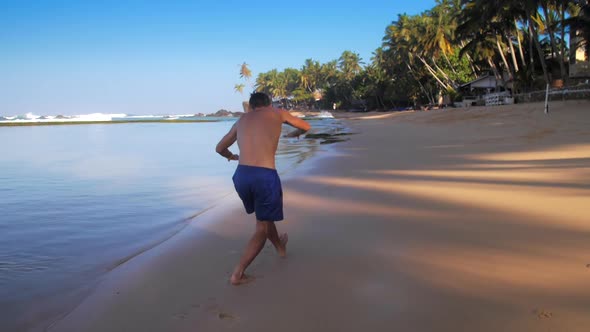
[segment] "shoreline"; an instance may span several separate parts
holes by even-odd
[[[182,232],[193,223],[201,223],[203,219],[199,217],[213,209],[218,209],[232,200],[227,197],[235,194],[233,188],[228,188],[228,192],[223,196],[212,202],[211,205],[191,215],[181,219],[179,223],[184,224],[180,228],[155,242],[149,243],[140,249],[122,257],[118,257],[110,263],[102,265],[103,271],[93,279],[74,289],[65,289],[57,295],[50,298],[40,299],[50,305],[37,305],[27,311],[24,317],[28,317],[29,323],[22,324],[18,324],[17,328],[30,331],[45,331],[47,327],[66,316],[81,303],[85,301],[87,297],[95,291],[97,285],[101,284],[105,277],[113,271],[118,269],[140,256],[144,255],[147,251],[158,250],[159,246],[169,241],[175,241],[175,237]],[[317,141],[317,146],[312,153],[301,151],[301,160],[293,162],[291,161],[285,161],[281,170],[281,176],[284,180],[295,176],[304,169],[311,167],[315,160],[323,158],[321,150],[328,154],[333,148],[322,144],[320,139],[315,138],[312,140]],[[55,310],[63,307],[66,310]]]
[[[267,246],[248,271],[258,278],[251,284],[234,288],[226,280],[253,228],[252,217],[245,215],[236,197],[229,197],[225,205],[203,214],[171,240],[131,260],[111,272],[87,299],[64,319],[52,326],[48,331],[202,330],[270,330],[278,323],[288,331],[318,330],[356,330],[369,327],[379,331],[402,330],[427,331],[516,331],[546,329],[582,331],[590,321],[585,308],[590,308],[587,270],[590,228],[585,221],[590,213],[583,200],[590,191],[590,158],[588,101],[558,104],[548,118],[533,106],[406,113],[399,118],[350,120],[350,127],[358,133],[349,141],[340,143],[327,158],[315,159],[314,165],[295,170],[296,176],[284,182],[287,220],[277,226],[290,234],[287,260],[279,260]]]

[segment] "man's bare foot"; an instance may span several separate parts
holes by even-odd
[[[255,278],[252,276],[247,275],[243,273],[235,272],[231,275],[230,279],[230,283],[235,286],[236,286],[248,283],[253,281]]]
[[[288,237],[287,233],[283,233],[283,234],[279,236],[282,248],[278,249],[278,253],[280,257],[286,257],[286,245],[288,241]]]

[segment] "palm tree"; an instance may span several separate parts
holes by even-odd
[[[343,52],[338,61],[338,67],[341,71],[345,80],[350,82],[362,69],[361,65],[363,64],[359,54],[347,50]]]
[[[563,58],[562,54],[558,50],[557,46],[555,33],[554,31],[557,19],[555,12],[555,2],[551,0],[547,1],[540,1],[540,5],[543,13],[544,18],[541,18],[540,15],[537,15],[537,23],[542,30],[548,34],[550,42],[551,48],[551,53],[552,57],[555,57],[560,67],[561,78],[565,79],[567,75]]]
[[[301,79],[302,87],[310,93],[313,93],[317,89],[320,82],[321,74],[321,66],[319,62],[311,59],[306,59],[304,64],[301,70]]]
[[[504,34],[512,24],[513,21],[520,21],[522,25],[527,27],[529,35],[531,36],[531,47],[535,46],[543,72],[546,83],[549,84],[549,77],[544,53],[539,40],[538,31],[539,27],[534,18],[537,18],[540,0],[467,0],[463,2],[463,9],[460,20],[461,22],[457,33],[468,39],[470,34],[472,34],[482,41],[485,34],[494,34],[492,35]],[[501,45],[497,43],[498,52],[503,56],[503,51]],[[529,66],[533,67],[533,55],[530,51],[530,57]],[[507,61],[503,61],[508,68]]]
[[[437,0],[437,5],[431,10],[426,13],[429,20],[426,29],[426,34],[422,37],[424,48],[435,57],[442,56],[452,71],[456,71],[448,59],[448,55],[454,52],[454,32],[456,28],[456,22],[455,18],[460,10],[460,0]]]
[[[249,82],[249,80],[252,74],[246,62],[243,62],[240,66],[240,68],[239,75],[241,79],[245,79],[246,82]],[[235,92],[240,92],[238,93],[243,94],[243,91],[246,85],[243,83],[237,83],[239,84],[235,84],[234,88]]]
[[[240,78],[244,79],[248,81],[252,75],[250,68],[249,70],[249,65],[245,62],[243,62],[240,66]]]
[[[263,92],[265,93],[270,94],[272,87],[272,82],[269,73],[261,73],[256,77],[255,90],[258,92]]]
[[[245,86],[244,84],[236,84],[234,87],[234,89],[235,91],[241,93],[242,95],[243,91],[243,90]]]
[[[383,66],[390,77],[395,80],[402,80],[401,73],[398,72],[400,68],[409,74],[408,76],[412,79],[422,92],[423,95],[428,98],[430,103],[434,103],[434,99],[422,83],[422,78],[426,75],[421,67],[415,63],[415,57],[413,53],[416,47],[417,42],[415,36],[418,35],[417,20],[415,16],[410,16],[404,14],[398,15],[398,19],[390,24],[386,29],[386,34],[384,38],[382,47],[384,58]],[[444,88],[444,84],[431,69],[428,74]]]

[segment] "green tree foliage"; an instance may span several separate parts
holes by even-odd
[[[276,100],[286,100],[298,107],[316,107],[331,108],[334,103],[342,108],[351,108],[362,104],[371,109],[387,109],[438,103],[441,94],[455,98],[459,96],[461,86],[477,77],[488,74],[494,75],[513,91],[532,90],[539,88],[557,78],[568,79],[567,64],[572,58],[572,52],[578,46],[587,49],[590,36],[590,7],[587,0],[437,0],[433,8],[416,15],[401,14],[386,27],[381,47],[375,50],[369,63],[365,64],[358,54],[349,50],[344,51],[339,58],[323,64],[309,57],[299,69],[289,68],[282,71],[272,70],[258,74],[255,81],[255,90],[269,93]],[[248,80],[251,74],[246,63],[241,66],[240,77]]]

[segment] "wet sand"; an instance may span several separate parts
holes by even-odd
[[[253,217],[245,215],[235,195],[195,219],[182,233],[111,271],[89,297],[65,317],[54,324],[48,331],[360,331],[576,331],[587,331],[590,323],[590,101],[552,102],[550,115],[544,115],[542,104],[398,113],[377,118],[347,120],[356,133],[349,141],[338,143],[333,151],[297,170],[284,184],[286,221],[278,225],[280,231],[289,231],[288,259],[279,259],[269,243],[248,271],[257,280],[239,287],[228,285],[229,275],[254,227]]]

